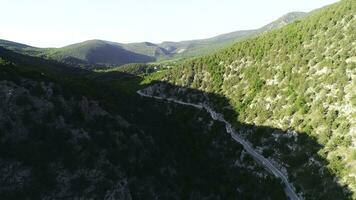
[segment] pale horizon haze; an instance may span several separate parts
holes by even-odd
[[[309,12],[315,9],[337,2],[339,0],[271,0],[267,1],[259,0],[153,0],[103,0],[99,1],[91,0],[63,0],[59,1],[47,0],[0,0],[1,11],[0,16],[0,39],[10,40],[38,47],[59,47],[92,39],[99,39],[123,43],[140,42],[146,41],[157,43],[164,41],[178,41],[207,38],[222,34],[239,30],[255,29],[267,24],[287,13],[297,11]]]

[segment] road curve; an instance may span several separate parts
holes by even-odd
[[[271,173],[276,177],[281,179],[284,185],[284,190],[287,196],[292,200],[299,200],[298,196],[294,190],[292,185],[289,182],[287,177],[267,159],[260,154],[246,141],[237,134],[230,123],[226,121],[221,113],[218,113],[208,106],[203,104],[197,104],[189,103],[178,100],[171,98],[166,98],[157,96],[153,96],[145,93],[140,90],[136,92],[139,95],[145,97],[172,102],[183,105],[190,106],[200,109],[205,109],[211,116],[214,120],[222,122],[225,124],[226,130],[236,142],[240,143],[243,146],[247,153],[251,155],[254,159],[256,161],[262,165]]]

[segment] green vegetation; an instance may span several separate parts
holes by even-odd
[[[343,0],[336,4],[316,11],[312,14],[281,29],[264,34],[258,37],[239,42],[232,47],[212,55],[183,62],[180,66],[166,72],[162,80],[167,80],[173,84],[222,95],[230,99],[230,105],[238,113],[238,117],[230,120],[234,122],[268,126],[287,130],[292,129],[306,134],[317,141],[321,146],[318,153],[327,160],[325,168],[338,176],[340,183],[348,186],[356,194],[356,186],[353,176],[356,172],[356,165],[349,165],[356,162],[352,157],[354,151],[356,123],[355,93],[356,83],[356,65],[354,57],[356,53],[356,31],[356,2],[351,0]],[[292,170],[297,166],[323,177],[323,171],[311,170],[315,164],[302,161],[303,165],[297,164],[285,165],[291,172],[293,177],[298,177],[298,170]],[[286,159],[280,156],[286,154],[284,148],[278,153],[271,156],[283,163],[290,163]],[[309,191],[304,191],[309,198],[321,199],[323,192]],[[260,144],[264,148],[273,148],[270,144],[274,138],[273,134],[269,132],[269,138]],[[309,179],[296,179],[296,184],[305,187]],[[298,148],[311,148],[301,144]],[[260,136],[256,135],[255,141],[260,141]],[[323,191],[331,195],[332,191]],[[313,193],[320,193],[321,197]]]
[[[54,58],[54,59],[76,64],[81,63],[79,62],[90,64],[99,64],[119,65],[136,62],[150,62],[155,60],[154,58],[143,54],[139,54],[125,49],[122,45],[115,43],[97,40],[92,40],[81,43],[75,44],[58,49],[53,49],[46,53],[49,58]]]
[[[261,199],[267,197],[274,199],[285,199],[281,183],[261,168],[248,157],[244,156],[244,166],[235,165],[236,159],[242,156],[242,147],[231,140],[222,123],[214,122],[206,112],[191,108],[152,100],[135,95],[133,88],[145,87],[139,85],[141,78],[120,72],[96,73],[37,58],[18,54],[0,47],[0,56],[2,60],[0,67],[0,159],[0,199],[42,199],[51,198],[104,199],[111,195],[119,199],[156,199],[158,195],[164,199],[187,199],[194,195],[199,199]],[[250,167],[256,168],[251,172]]]
[[[158,65],[153,65],[141,63],[130,63],[132,64],[128,64],[116,67],[110,67],[107,69],[102,69],[96,70],[94,71],[101,72],[122,72],[135,75],[147,75],[153,73],[157,71],[162,67]]]
[[[248,139],[256,149],[287,173],[297,192],[305,199],[356,199],[356,153],[355,149],[356,139],[356,92],[356,42],[356,2],[352,0],[343,0],[336,4],[319,10],[278,30],[272,30],[301,17],[304,13],[296,13],[285,16],[276,22],[258,30],[233,33],[202,41],[155,44],[147,43],[121,44],[98,40],[88,41],[57,49],[41,49],[7,41],[0,41],[0,59],[0,199],[102,199],[113,197],[120,199],[237,199],[285,199],[282,185],[243,151],[242,147],[231,139],[222,123],[212,120],[206,111],[137,96],[135,92],[151,83],[156,86],[155,95],[160,93],[187,101],[197,101],[209,104],[231,122],[242,137]],[[143,64],[158,59],[172,59],[210,53],[241,39],[246,39],[229,48],[207,56],[182,61],[178,60],[153,64]],[[84,68],[93,67],[93,71]]]

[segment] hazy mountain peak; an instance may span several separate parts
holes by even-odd
[[[269,31],[275,29],[280,28],[288,24],[304,17],[308,14],[304,12],[291,12],[289,13],[288,13],[279,18],[275,21],[263,27],[262,28],[263,32]]]

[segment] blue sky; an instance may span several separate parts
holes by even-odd
[[[0,0],[0,38],[19,42],[41,47],[58,47],[90,39],[101,39],[124,43],[148,41],[152,42],[171,41],[206,38],[220,34],[238,30],[258,28],[291,11],[309,11],[338,1],[336,0],[56,0]]]

